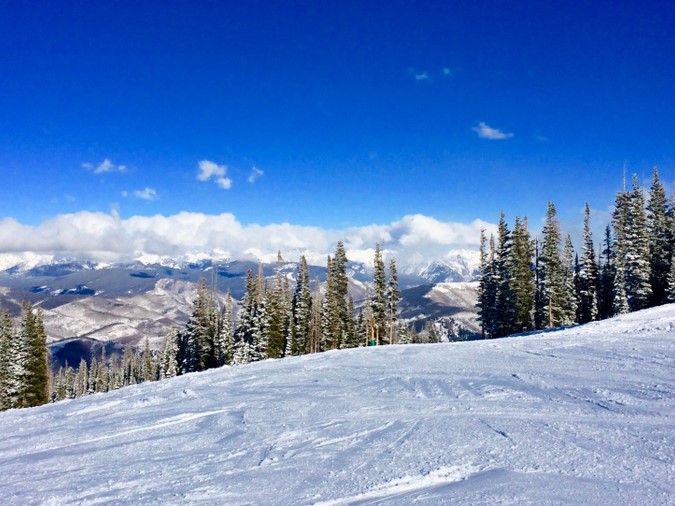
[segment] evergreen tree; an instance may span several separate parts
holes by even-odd
[[[17,373],[15,377],[17,381],[15,390],[17,395],[16,407],[30,407],[42,405],[49,401],[49,384],[48,353],[46,345],[46,335],[43,323],[41,309],[35,314],[28,302],[23,302],[22,307],[22,314],[18,340],[20,348],[20,353],[18,357],[19,363],[16,369]]]
[[[651,306],[660,305],[668,302],[668,278],[673,250],[671,226],[669,215],[668,203],[665,190],[660,181],[658,169],[654,166],[652,181],[647,209],[648,213],[649,248],[650,266]]]
[[[197,297],[193,304],[193,311],[186,324],[184,333],[185,347],[185,355],[183,365],[183,372],[191,372],[209,369],[217,365],[216,348],[217,316],[212,292],[207,288],[206,281],[203,277],[199,282],[197,288]]]
[[[614,313],[615,285],[616,274],[615,270],[614,257],[612,245],[613,243],[610,226],[608,225],[605,230],[604,247],[602,254],[603,261],[599,280],[598,303],[599,319],[605,319],[611,317]]]
[[[222,309],[220,320],[218,346],[218,365],[220,366],[232,363],[234,352],[234,337],[235,329],[233,315],[233,300],[229,289],[226,295],[225,303]]]
[[[668,286],[667,288],[668,302],[675,303],[675,254],[673,254],[671,258],[671,264],[668,276]]]
[[[508,335],[512,333],[515,324],[516,316],[516,311],[512,259],[512,238],[506,222],[504,213],[501,212],[498,228],[497,247],[495,252],[494,265],[494,276],[496,284],[496,299],[495,303],[496,313],[496,330],[495,337],[500,337]]]
[[[585,323],[598,319],[598,297],[597,293],[598,281],[598,271],[595,259],[595,253],[590,226],[590,208],[587,202],[585,206],[583,237],[584,235],[584,242],[581,261],[579,265],[578,274],[578,319],[579,323]]]
[[[535,238],[534,245],[535,250],[534,283],[534,312],[533,310],[534,329],[544,329],[548,321],[546,313],[545,298],[544,292],[545,290],[542,277],[541,248],[539,240]]]
[[[341,241],[337,243],[334,257],[328,261],[328,274],[325,303],[326,309],[326,315],[325,335],[326,349],[337,349],[344,340],[346,332],[347,299],[348,289],[348,280],[346,272],[347,259],[343,243]]]
[[[397,329],[398,331],[397,318],[398,306],[401,299],[401,293],[398,286],[398,278],[395,259],[392,258],[389,263],[389,280],[387,290],[387,305],[389,324],[389,343],[394,344],[398,342]],[[352,306],[352,312],[349,314],[353,315],[353,303]]]
[[[561,315],[561,325],[570,325],[576,323],[577,303],[575,285],[574,252],[570,235],[566,234],[562,259],[563,275],[562,310]]]
[[[494,272],[495,270],[495,253],[494,240],[492,236],[490,238],[489,252],[487,249],[486,242],[485,231],[481,229],[480,252],[480,268],[477,305],[478,307],[478,317],[481,324],[482,334],[484,338],[489,338],[496,337],[497,327],[496,298],[497,300],[497,285]]]
[[[0,411],[8,409],[12,407],[12,386],[11,347],[14,341],[14,326],[9,312],[4,308],[0,314]]]
[[[385,267],[382,257],[381,247],[378,243],[375,249],[374,264],[373,287],[373,295],[371,300],[371,304],[373,315],[373,331],[377,345],[385,343],[388,318],[386,292],[387,291]]]
[[[352,348],[360,346],[360,338],[355,317],[354,318],[355,311],[353,298],[349,295],[348,302],[346,320],[346,328],[345,341],[342,347],[347,348]]]
[[[313,294],[311,306],[311,313],[309,333],[309,339],[307,349],[307,353],[316,353],[321,351],[321,345],[323,334],[323,313],[322,309],[323,303],[321,296],[320,288],[318,282]]]
[[[152,353],[150,349],[148,337],[146,335],[144,348],[142,356],[142,367],[141,376],[143,382],[155,381],[155,371]]]
[[[532,314],[534,302],[534,281],[532,264],[534,253],[534,246],[527,228],[527,218],[521,220],[516,216],[513,234],[512,259],[511,263],[513,271],[513,292],[515,300],[515,320],[514,327],[518,332],[532,329]]]
[[[88,366],[86,360],[82,357],[74,379],[74,397],[81,397],[89,393],[89,381]]]
[[[284,292],[284,287],[282,275],[282,260],[281,253],[278,251],[276,278],[275,286],[270,290],[267,291],[265,300],[266,316],[266,321],[265,328],[268,342],[267,355],[270,358],[280,358],[284,356],[286,345],[286,336],[285,332],[287,327],[286,323],[287,313],[286,295]]]
[[[615,288],[617,292],[624,291],[629,311],[633,311],[645,308],[651,297],[649,247],[649,237],[644,206],[644,197],[638,183],[637,176],[633,175],[633,190],[629,192],[624,191],[617,194],[613,219],[613,225],[615,233],[614,251],[615,257]],[[623,293],[615,294],[615,309],[623,306],[622,300]],[[623,281],[623,288],[619,287],[620,277]]]
[[[291,354],[298,355],[306,353],[309,347],[312,311],[312,297],[309,276],[309,269],[306,259],[303,255],[300,260],[300,264],[296,287],[292,299],[292,316],[291,339]]]
[[[541,287],[542,307],[547,327],[556,327],[564,324],[565,318],[565,307],[566,303],[563,266],[559,251],[561,234],[554,204],[549,201],[545,225],[543,231],[543,240],[541,254],[539,258],[539,280]]]
[[[241,304],[241,309],[239,313],[239,324],[237,327],[235,335],[235,350],[233,360],[233,364],[245,364],[256,360],[256,349],[257,343],[256,339],[259,332],[259,305],[257,292],[258,290],[258,284],[254,278],[251,270],[248,269],[246,279],[246,291]]]
[[[179,373],[178,360],[178,342],[180,338],[180,333],[175,329],[170,329],[165,335],[160,353],[161,357],[160,371],[159,378],[164,379],[174,377]]]

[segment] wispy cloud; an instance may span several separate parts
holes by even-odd
[[[420,81],[428,80],[430,77],[428,73],[429,72],[423,72],[419,73],[416,73],[414,77],[415,77],[415,80]]]
[[[140,199],[152,201],[153,200],[157,200],[159,197],[156,190],[149,187],[147,187],[142,190],[135,190],[133,193],[135,197]]]
[[[264,175],[264,171],[254,166],[253,166],[250,173],[248,177],[248,182],[253,184],[256,180]]]
[[[227,166],[223,165],[219,165],[213,162],[207,160],[203,160],[198,163],[198,170],[197,179],[204,182],[212,179],[221,189],[230,189],[232,186],[232,180],[226,177]]]
[[[87,170],[91,171],[95,174],[99,174],[113,172],[125,172],[127,168],[125,165],[117,165],[113,164],[111,160],[106,158],[99,165],[95,166],[94,164],[87,162],[82,164],[82,167]]]
[[[483,122],[481,122],[476,126],[471,129],[476,132],[480,138],[491,140],[499,140],[508,139],[514,137],[514,133],[507,133],[500,130],[491,127]]]
[[[452,77],[454,76],[454,72],[452,69],[448,67],[445,67],[441,69],[441,75],[445,77]]]

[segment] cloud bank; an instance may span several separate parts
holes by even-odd
[[[338,240],[343,241],[350,260],[372,263],[374,246],[381,243],[386,256],[395,257],[400,264],[413,262],[418,264],[446,257],[453,250],[462,249],[477,250],[481,228],[496,233],[495,225],[479,220],[468,223],[444,222],[419,214],[406,216],[392,223],[332,230],[318,227],[293,225],[288,223],[244,225],[231,213],[212,215],[190,212],[182,212],[174,215],[134,216],[124,220],[114,213],[110,214],[82,211],[78,213],[59,215],[36,226],[23,225],[12,218],[0,219],[0,255],[6,258],[0,265],[7,267],[8,259],[47,256],[56,259],[72,259],[102,262],[122,262],[145,258],[169,257],[178,259],[196,255],[212,256],[216,258],[247,259],[274,261],[279,250],[287,260],[298,260],[303,254],[312,265],[324,265],[328,254],[332,254]]]

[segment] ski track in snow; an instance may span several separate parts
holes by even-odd
[[[675,304],[584,326],[498,340],[453,344],[397,346],[340,351],[209,371],[28,410],[0,412],[0,490],[4,504],[290,504],[322,506],[388,504],[675,504]]]

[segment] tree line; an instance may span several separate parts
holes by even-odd
[[[256,275],[249,269],[246,274],[246,292],[241,302],[236,302],[228,292],[222,305],[214,289],[208,286],[204,278],[199,281],[191,315],[182,329],[169,329],[159,350],[151,350],[147,337],[143,350],[126,347],[121,357],[116,354],[106,355],[104,346],[101,358],[82,359],[77,367],[66,364],[53,374],[49,373],[47,348],[41,310],[34,311],[28,303],[23,304],[20,328],[15,330],[9,312],[4,311],[0,320],[0,410],[18,407],[27,407],[109,391],[130,385],[228,365],[240,365],[260,360],[362,346],[438,342],[439,337],[432,323],[428,322],[420,332],[399,319],[400,293],[395,259],[391,259],[386,269],[380,244],[375,247],[372,293],[367,292],[357,311],[348,290],[347,256],[343,243],[338,241],[334,255],[327,258],[327,277],[325,283],[311,283],[308,264],[304,256],[300,259],[294,287],[283,271],[283,260],[279,252],[274,280],[264,278],[261,264]]]
[[[657,170],[653,169],[651,188],[646,192],[639,186],[637,176],[632,177],[632,189],[617,193],[611,224],[606,227],[602,246],[597,255],[591,232],[589,205],[585,206],[582,249],[576,254],[569,233],[563,239],[554,204],[549,202],[541,239],[532,237],[527,228],[527,220],[516,217],[513,230],[509,229],[503,212],[500,217],[497,234],[487,239],[485,231],[481,232],[479,288],[477,303],[483,336],[487,338],[501,337],[518,332],[584,323],[675,301],[675,202],[668,200]]]

